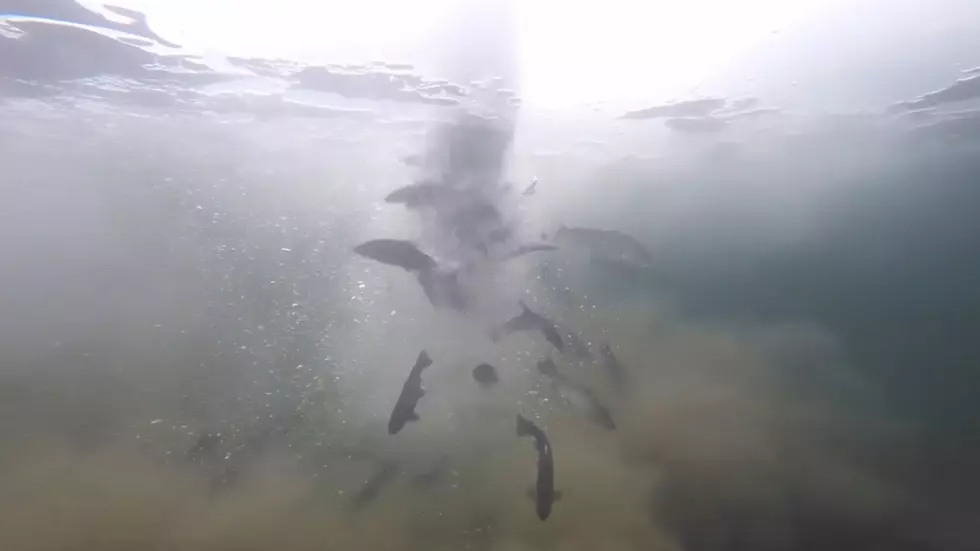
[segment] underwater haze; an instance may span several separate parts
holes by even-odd
[[[980,4],[963,0],[834,0],[658,3],[455,0],[310,2],[0,0],[0,549],[7,551],[258,550],[965,551],[980,548],[980,37]]]

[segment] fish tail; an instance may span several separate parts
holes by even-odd
[[[522,416],[523,415],[517,414],[517,421],[516,425],[517,429],[517,435],[520,436],[535,435],[537,432],[537,427],[533,423]]]

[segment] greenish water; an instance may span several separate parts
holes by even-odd
[[[975,273],[972,156],[910,150],[884,142],[856,158],[846,137],[814,135],[820,154],[791,147],[744,155],[724,166],[670,161],[623,169],[615,157],[576,158],[580,167],[538,172],[540,190],[522,206],[526,227],[547,231],[562,222],[632,231],[656,256],[650,270],[600,262],[562,251],[527,257],[501,273],[486,292],[507,300],[519,297],[592,343],[609,342],[633,378],[630,399],[619,397],[602,367],[557,354],[558,366],[608,403],[618,430],[602,430],[564,402],[533,366],[550,352],[546,341],[521,333],[494,345],[479,322],[431,307],[410,275],[353,256],[349,249],[365,239],[418,232],[412,217],[378,200],[407,178],[398,158],[418,142],[383,123],[367,123],[360,138],[309,138],[296,124],[143,119],[119,114],[92,116],[89,122],[11,110],[4,126],[3,282],[0,489],[0,547],[7,549],[821,549],[863,541],[923,546],[947,538],[949,549],[973,538],[965,525],[976,483],[966,467],[975,456]],[[546,522],[539,521],[525,493],[535,479],[535,448],[514,433],[519,411],[545,429],[554,447],[556,486],[565,493]],[[423,347],[432,357],[417,421],[391,437],[384,427],[408,370]],[[469,371],[482,361],[496,365],[502,382],[490,390],[476,385]],[[534,155],[515,149],[515,170],[535,164]],[[818,179],[811,166],[831,167]],[[84,142],[63,139],[84,132]]]

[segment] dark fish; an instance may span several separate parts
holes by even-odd
[[[384,199],[386,203],[402,204],[409,208],[430,207],[437,208],[448,206],[458,205],[465,202],[467,195],[454,187],[432,181],[427,180],[398,188],[387,195]]]
[[[388,432],[393,435],[400,431],[408,422],[419,421],[419,416],[415,410],[416,405],[425,392],[422,386],[421,376],[423,369],[431,365],[432,361],[424,349],[419,355],[416,362],[403,386],[401,393],[393,409],[388,425]]]
[[[352,507],[359,508],[375,500],[379,497],[382,490],[395,479],[398,473],[398,463],[388,461],[382,464],[379,469],[372,474],[364,483],[362,487],[355,493],[352,499]]]
[[[563,350],[564,346],[562,338],[553,324],[549,322],[541,324],[540,329],[548,342],[552,344],[557,350]]]
[[[360,255],[382,263],[398,267],[415,274],[431,304],[438,307],[447,305],[455,310],[461,311],[466,309],[466,301],[458,280],[458,270],[441,270],[433,258],[422,252],[410,241],[390,239],[375,239],[354,247],[354,252]]]
[[[575,228],[561,225],[553,235],[552,241],[561,245],[576,246],[585,250],[595,257],[608,259],[635,265],[648,265],[652,263],[654,257],[647,247],[631,236],[620,231],[585,228]]]
[[[560,372],[552,359],[547,358],[537,363],[538,371],[550,379],[554,386],[564,400],[584,413],[595,423],[609,430],[615,430],[616,426],[609,410],[601,402],[592,390],[575,382]]]
[[[409,207],[416,207],[431,202],[434,195],[438,192],[437,188],[441,187],[436,184],[428,182],[415,183],[397,189],[388,194],[384,199],[385,203],[403,204]]]
[[[602,356],[604,365],[615,385],[618,391],[621,395],[625,395],[629,390],[629,375],[625,369],[615,356],[608,343],[603,343],[600,347],[600,352]]]
[[[536,187],[538,182],[537,178],[534,178],[528,187],[523,191],[522,195],[527,196],[533,195],[536,191]]]
[[[491,333],[491,338],[496,341],[503,337],[516,332],[531,331],[541,331],[549,343],[559,350],[563,349],[564,343],[558,331],[553,322],[529,309],[523,301],[519,301],[522,312],[499,327],[495,328]]]
[[[517,414],[517,433],[518,437],[533,436],[538,454],[536,487],[530,493],[536,504],[536,513],[541,520],[546,520],[550,515],[554,502],[561,498],[561,492],[554,489],[554,472],[552,450],[546,434],[532,422]]]
[[[382,263],[399,267],[411,272],[421,272],[435,270],[436,262],[429,256],[418,249],[416,245],[409,241],[390,239],[376,239],[361,244],[355,247],[354,252],[360,255]]]
[[[472,373],[474,380],[481,384],[481,385],[488,386],[496,384],[499,380],[496,370],[492,365],[485,363],[481,363],[473,369]]]
[[[504,261],[535,252],[556,250],[558,247],[552,244],[540,243],[531,243],[522,245],[511,251],[503,255],[500,260]]]

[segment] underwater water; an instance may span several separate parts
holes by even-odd
[[[445,23],[464,39],[439,70],[395,61],[330,65],[274,58],[201,55],[156,34],[139,12],[115,10],[109,19],[74,2],[0,2],[0,442],[0,550],[684,550],[976,549],[980,542],[980,429],[976,399],[980,394],[980,140],[980,81],[970,65],[977,8],[951,1],[923,16],[902,2],[887,39],[929,22],[932,61],[912,60],[896,41],[882,39],[920,80],[883,67],[861,93],[840,69],[840,89],[772,69],[755,92],[720,78],[670,100],[548,110],[546,100],[523,102],[503,9]],[[388,426],[421,350],[431,357],[412,418],[393,434]],[[540,489],[542,447],[516,429],[519,414],[547,434],[557,498]],[[425,256],[379,246],[366,255],[354,249],[377,238],[405,240]],[[412,205],[390,195],[420,182],[437,186]],[[834,20],[845,48],[864,26]],[[751,62],[779,68],[780,55],[764,48]],[[801,60],[820,49],[800,30]],[[849,61],[855,72],[877,59],[868,52]],[[555,500],[545,520],[535,511],[541,499]],[[548,247],[507,257],[529,243]],[[466,306],[446,298],[458,287]]]

